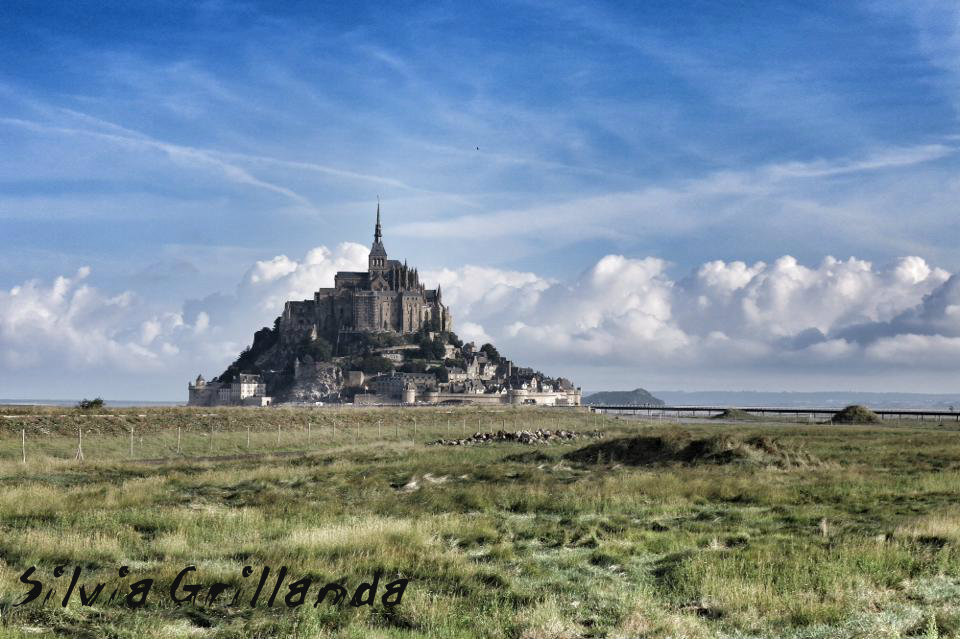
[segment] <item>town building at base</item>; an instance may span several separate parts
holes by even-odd
[[[273,398],[266,396],[266,387],[259,375],[249,374],[239,374],[232,383],[223,383],[215,381],[207,382],[201,374],[188,387],[189,394],[188,405],[198,406],[270,406]]]

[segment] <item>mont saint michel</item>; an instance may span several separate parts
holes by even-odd
[[[188,385],[189,405],[233,405],[264,406],[276,402],[351,402],[364,405],[427,404],[523,404],[579,406],[582,392],[566,377],[551,378],[531,368],[519,366],[499,353],[493,344],[463,343],[453,331],[453,314],[443,303],[441,288],[427,289],[416,267],[389,257],[383,241],[380,206],[378,202],[367,271],[341,271],[336,273],[333,287],[317,289],[312,299],[287,301],[272,327],[255,332],[253,343],[223,373],[208,382],[201,374]]]

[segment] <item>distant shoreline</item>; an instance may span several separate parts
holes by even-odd
[[[770,407],[820,406],[841,408],[851,404],[861,404],[876,408],[947,409],[951,406],[960,410],[960,390],[957,394],[937,393],[865,392],[849,391],[698,391],[652,390],[651,394],[668,404],[688,406],[708,405]],[[0,406],[53,406],[74,407],[80,399],[0,398]],[[121,408],[138,407],[162,407],[186,405],[186,401],[169,401],[114,399],[106,398],[105,403],[107,407]],[[607,391],[584,392],[585,399],[594,393]]]
[[[9,399],[0,398],[0,406],[66,406],[71,407],[77,404],[81,398],[73,399]],[[185,405],[187,401],[161,401],[139,400],[118,400],[104,399],[105,405],[109,407],[136,407],[140,406],[144,407],[159,406],[178,406]]]

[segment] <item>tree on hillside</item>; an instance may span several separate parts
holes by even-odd
[[[333,346],[326,339],[319,337],[314,340],[306,339],[300,353],[304,355],[310,355],[314,361],[328,361],[332,358]]]
[[[430,368],[425,372],[433,374],[437,378],[438,382],[445,383],[449,381],[449,376],[446,367],[442,366],[435,366]]]
[[[254,335],[254,340],[252,345],[244,349],[235,361],[216,379],[221,382],[232,383],[239,373],[260,373],[255,361],[263,354],[275,345],[279,337],[278,325],[275,321],[275,329],[265,327],[259,330]]]
[[[496,348],[490,343],[486,343],[481,346],[480,351],[486,354],[488,358],[492,363],[497,364],[501,362],[502,358]]]
[[[366,374],[377,374],[389,372],[394,370],[393,364],[390,360],[378,355],[368,355],[359,360],[357,364],[358,368]]]
[[[436,335],[432,340],[426,333],[422,333],[418,338],[419,352],[419,356],[427,360],[442,360],[445,354],[445,339],[440,335]]]
[[[425,362],[421,358],[416,360],[410,360],[405,362],[400,366],[399,371],[407,373],[421,373],[426,372],[427,368]]]
[[[444,361],[444,366],[452,368],[458,368],[462,370],[466,370],[467,365],[465,360],[461,356],[456,358],[446,358]]]

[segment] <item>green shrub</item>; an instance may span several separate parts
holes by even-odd
[[[831,422],[835,423],[854,424],[877,423],[881,421],[877,414],[862,405],[850,405],[838,412],[832,417]]]
[[[89,400],[85,398],[78,402],[76,407],[81,410],[85,410],[100,409],[104,407],[105,403],[103,399],[97,396],[95,399]]]

